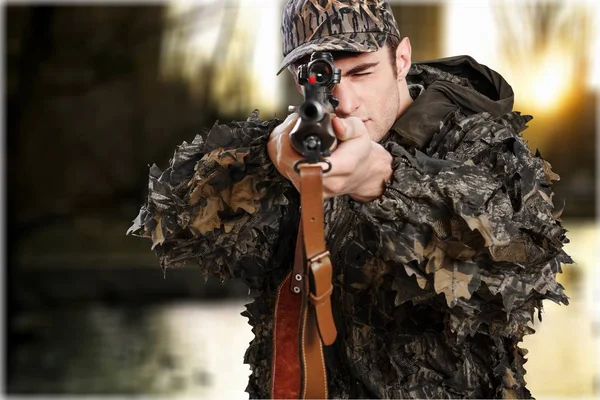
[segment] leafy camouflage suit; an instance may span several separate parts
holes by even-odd
[[[513,91],[500,75],[466,56],[413,64],[406,79],[414,101],[381,142],[393,156],[393,175],[380,199],[363,205],[344,195],[325,201],[326,238],[335,269],[332,302],[339,337],[326,351],[330,397],[335,398],[528,398],[524,377],[525,350],[517,344],[534,330],[527,326],[545,298],[567,305],[567,298],[555,278],[563,263],[572,262],[561,248],[568,241],[552,204],[551,182],[558,179],[546,161],[529,151],[520,133],[531,118],[512,111]],[[291,267],[299,214],[299,196],[291,184],[277,173],[265,150],[269,134],[281,121],[259,122],[257,111],[246,121],[214,126],[210,132],[178,147],[166,171],[151,167],[148,198],[130,231],[151,237],[164,269],[197,262],[206,275],[218,275],[221,279],[240,278],[248,284],[255,299],[244,313],[256,334],[244,357],[252,370],[247,390],[252,398],[269,398],[274,303],[277,287]]]

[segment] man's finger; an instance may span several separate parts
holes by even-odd
[[[274,132],[278,135],[284,134],[288,134],[293,128],[299,116],[298,113],[292,113],[278,126],[275,128]]]
[[[341,141],[347,140],[346,137],[346,127],[343,120],[339,118],[332,116],[331,122],[332,124],[333,129],[338,140]]]

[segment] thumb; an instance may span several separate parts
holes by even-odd
[[[343,141],[348,140],[347,129],[345,121],[341,118],[338,117],[333,114],[332,113],[332,118],[331,120],[332,126],[336,136],[339,141]]]
[[[287,132],[291,131],[291,130],[298,119],[300,115],[296,112],[289,114],[287,118],[285,119],[281,125],[280,125],[283,132]]]
[[[283,135],[287,135],[293,129],[294,125],[298,118],[298,113],[292,113],[280,124],[275,127],[270,136],[271,140],[277,139]]]
[[[355,138],[359,136],[361,131],[361,127],[357,124],[362,124],[359,118],[355,117],[342,118],[336,117],[332,119],[332,125],[338,139],[341,142],[350,140]]]

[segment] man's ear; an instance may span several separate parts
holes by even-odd
[[[411,53],[412,51],[409,37],[404,37],[401,41],[396,50],[396,60],[397,76],[398,80],[405,78],[410,68],[411,64]]]

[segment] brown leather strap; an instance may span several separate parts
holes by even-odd
[[[327,377],[322,344],[317,327],[317,322],[314,307],[307,303],[305,307],[306,312],[303,313],[304,320],[302,326],[301,342],[302,368],[302,399],[328,399]]]
[[[271,390],[271,398],[278,399],[296,399],[300,398],[302,375],[300,359],[299,333],[301,328],[303,301],[301,295],[288,291],[292,273],[290,272],[278,288],[276,300],[274,321]]]
[[[304,254],[306,258],[306,267],[304,287],[305,310],[301,333],[302,377],[302,398],[327,398],[327,376],[323,351],[323,344],[329,345],[334,342],[337,334],[332,315],[330,297],[333,289],[332,282],[332,266],[325,244],[323,202],[322,169],[318,164],[303,164],[299,166],[300,176],[300,186],[302,214],[301,219],[301,227],[303,234]],[[307,278],[310,273],[313,285],[311,289]]]
[[[336,339],[337,333],[333,318],[330,298],[333,289],[332,280],[332,268],[329,255],[325,255],[317,260],[310,263],[311,270],[315,287],[314,293],[310,293],[310,302],[315,308],[319,331],[321,339],[325,345],[332,345]]]
[[[326,368],[322,344],[331,345],[335,340],[337,333],[333,320],[330,297],[333,289],[331,260],[325,245],[323,208],[322,173],[321,166],[314,164],[303,164],[299,166],[301,181],[301,197],[302,215],[298,233],[293,269],[278,288],[275,311],[273,361],[273,372],[271,386],[271,397],[278,398],[324,399],[328,397]],[[312,277],[312,283],[307,277]]]
[[[303,240],[303,231],[302,222],[300,221],[297,237],[295,255],[293,268],[291,278],[290,280],[291,284],[290,288],[293,293],[298,294],[302,292],[303,281],[305,274],[305,267],[306,263],[304,255]]]
[[[302,208],[301,216],[304,232],[305,257],[309,260],[317,256],[326,251],[325,243],[324,228],[323,194],[322,177],[322,168],[317,164],[305,164],[299,165],[300,177],[301,208]]]
[[[301,164],[299,168],[301,180],[300,184],[301,194],[302,219],[305,253],[308,263],[308,268],[314,283],[314,291],[310,295],[311,303],[315,306],[319,332],[324,345],[331,345],[335,340],[337,333],[332,315],[330,295],[332,291],[332,266],[329,253],[326,249],[324,231],[323,190],[322,181],[323,175],[321,166],[317,164]]]

